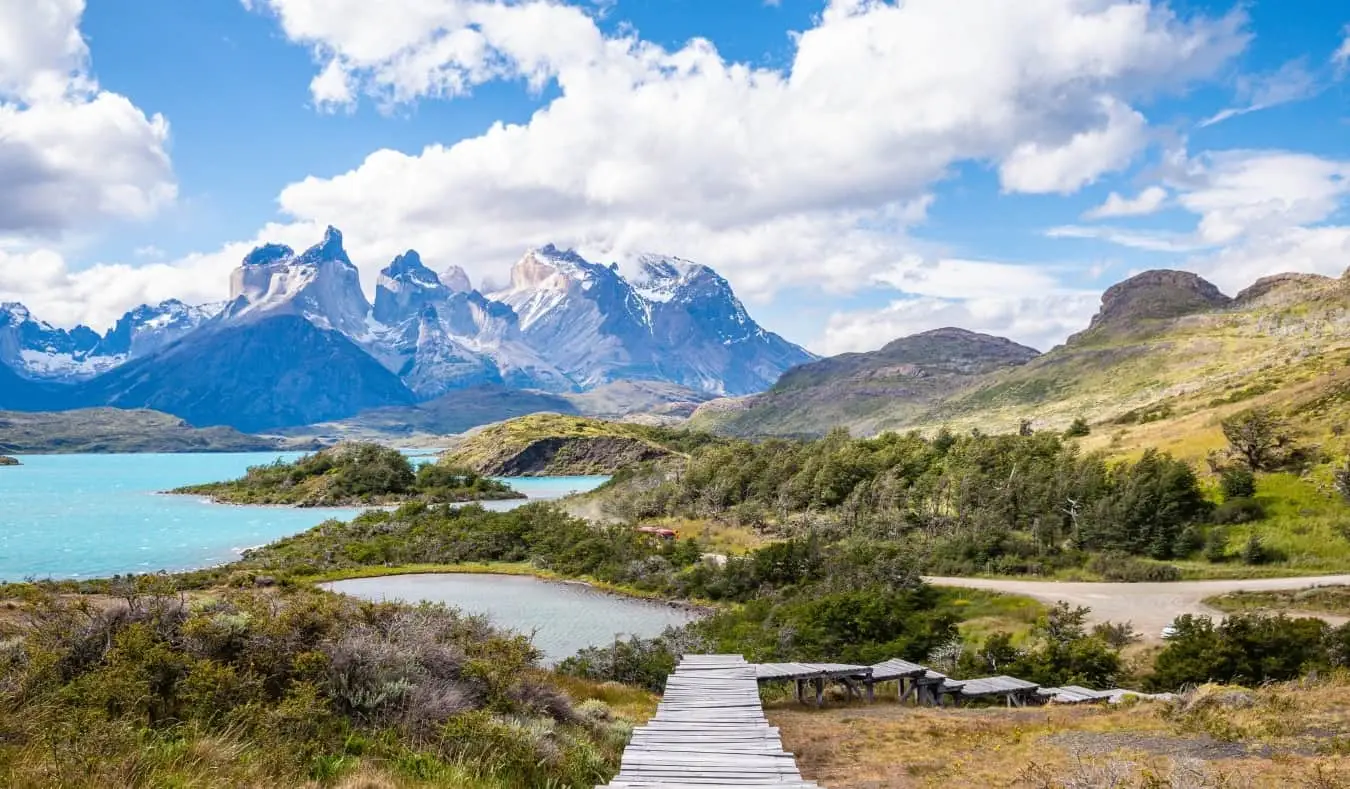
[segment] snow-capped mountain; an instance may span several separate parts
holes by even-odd
[[[67,382],[85,380],[112,369],[132,359],[152,353],[193,331],[222,310],[223,304],[189,306],[174,298],[155,305],[143,305],[127,312],[103,337],[87,326],[80,325],[70,330],[60,329],[33,317],[28,308],[16,303],[0,304],[0,362],[28,379]]]
[[[586,390],[621,380],[668,382],[713,395],[740,395],[766,390],[786,369],[816,358],[755,324],[724,278],[708,267],[677,258],[652,255],[641,257],[630,279],[615,265],[602,265],[551,245],[529,250],[511,269],[509,287],[485,296],[458,266],[443,266],[439,276],[412,249],[397,257],[378,276],[373,305],[366,297],[338,230],[329,226],[321,242],[299,254],[282,244],[265,244],[248,253],[230,277],[230,301],[197,307],[174,300],[130,310],[102,337],[85,326],[66,331],[34,319],[20,304],[0,305],[0,362],[25,379],[78,384],[66,399],[71,403],[142,405],[219,420],[247,411],[248,430],[268,427],[268,409],[277,413],[275,427],[318,414],[341,417],[343,408],[437,398],[457,389],[487,385],[560,393]],[[338,398],[328,390],[338,369],[350,378],[350,397]],[[209,405],[200,399],[218,393]]]
[[[232,275],[230,281],[230,300],[222,315],[228,321],[236,322],[283,314],[298,314],[321,328],[334,330],[353,338],[364,337],[367,332],[367,319],[372,308],[360,287],[359,272],[346,253],[341,232],[329,226],[322,241],[297,256],[288,245],[266,244],[250,252]]]
[[[136,358],[155,352],[193,331],[222,312],[227,305],[226,301],[197,306],[188,305],[176,299],[170,299],[155,305],[143,305],[127,312],[101,340],[95,350],[96,354],[109,357]]]
[[[510,287],[491,296],[516,310],[525,341],[537,349],[551,349],[547,357],[585,389],[623,379],[663,380],[721,396],[763,391],[787,368],[815,359],[813,355],[756,325],[724,279],[708,267],[672,257],[648,255],[638,259],[639,274],[630,281],[615,267],[588,262],[577,254],[551,245],[529,251],[512,269]]]
[[[454,266],[444,274],[453,284],[449,285],[424,265],[413,249],[397,257],[379,276],[372,315],[377,348],[375,352],[420,398],[431,399],[455,389],[489,384],[567,392],[576,388],[574,383],[522,341],[516,314],[508,306],[489,300],[473,288],[464,271]]]

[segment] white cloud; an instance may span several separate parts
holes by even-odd
[[[1060,290],[1057,279],[1039,266],[946,258],[930,261],[926,261],[916,256],[909,257],[875,276],[873,280],[909,294],[941,298],[955,298],[994,299],[1012,296],[1030,296]]]
[[[953,326],[1009,338],[1040,350],[1047,350],[1070,334],[1084,329],[1099,305],[1100,294],[1093,292],[1061,292],[1035,296],[952,299],[925,297],[898,300],[879,310],[832,314],[821,338],[810,346],[818,353],[827,354],[873,350],[896,338],[932,329]]]
[[[1189,252],[1203,249],[1206,245],[1197,240],[1193,234],[1185,234],[1165,231],[1133,230],[1108,226],[1099,226],[1064,225],[1050,228],[1045,233],[1046,237],[1060,239],[1096,239],[1135,249],[1157,252]]]
[[[1350,191],[1350,161],[1336,161],[1305,154],[1270,151],[1230,151],[1200,156],[1201,178],[1183,189],[1176,198],[1179,205],[1201,217],[1197,229],[1197,236],[1208,244],[1225,244],[1244,236],[1253,237],[1277,232],[1287,228],[1321,222],[1333,214]]]
[[[902,5],[878,0],[833,0],[813,28],[799,34],[792,67],[782,72],[728,61],[703,39],[670,51],[629,34],[607,39],[579,8],[538,1],[508,4],[478,0],[411,0],[374,4],[358,0],[265,0],[288,38],[311,48],[318,65],[314,100],[328,107],[371,96],[380,104],[458,96],[489,80],[520,77],[537,88],[552,79],[560,94],[523,125],[496,124],[479,137],[410,154],[378,150],[351,172],[293,183],[280,194],[282,209],[302,221],[332,221],[350,235],[383,240],[377,258],[413,245],[430,258],[463,265],[478,278],[497,275],[525,244],[553,241],[610,254],[642,248],[668,251],[716,265],[739,287],[766,294],[786,285],[857,288],[915,250],[902,231],[923,214],[932,187],[962,161],[1000,165],[1007,189],[1068,192],[1128,163],[1145,138],[1146,121],[1130,102],[1207,77],[1247,44],[1244,16],[1182,18],[1150,2],[1051,0],[1014,4],[996,0],[910,0]]]
[[[1261,277],[1284,272],[1303,272],[1338,277],[1350,270],[1350,226],[1325,226],[1316,228],[1293,227],[1226,248],[1209,256],[1192,258],[1185,263],[1185,268],[1195,271],[1213,282],[1226,292],[1232,294],[1250,285]]]
[[[1333,54],[1331,60],[1333,66],[1337,71],[1337,75],[1344,75],[1345,71],[1350,65],[1350,25],[1347,25],[1343,31],[1344,38],[1340,46]]]
[[[1124,197],[1115,191],[1111,192],[1103,204],[1084,213],[1084,219],[1096,219],[1147,215],[1155,213],[1163,207],[1169,194],[1165,188],[1157,186],[1150,186],[1133,198]]]
[[[102,263],[76,270],[56,251],[42,247],[0,246],[0,301],[20,301],[30,308],[34,315],[55,325],[68,326],[83,323],[101,332],[109,328],[127,309],[143,303],[155,303],[175,297],[193,304],[224,300],[228,295],[228,275],[246,253],[265,239],[304,248],[321,238],[322,227],[295,224],[265,226],[252,241],[229,243],[216,252],[190,255],[171,262],[143,262],[138,264]]]
[[[1152,230],[1129,230],[1105,226],[1063,226],[1051,228],[1045,235],[1052,238],[1094,238],[1129,247],[1159,252],[1184,252],[1280,237],[1287,231],[1324,222],[1340,208],[1350,193],[1350,160],[1338,161],[1305,154],[1277,151],[1251,151],[1238,150],[1190,156],[1174,155],[1164,168],[1165,180],[1175,193],[1173,203],[1198,217],[1194,231],[1186,233]],[[1131,215],[1125,210],[1144,200],[1147,191],[1135,201],[1112,200],[1088,213],[1088,217]]]
[[[1308,98],[1316,94],[1319,89],[1318,81],[1302,61],[1291,61],[1272,74],[1245,76],[1238,80],[1238,95],[1245,103],[1240,106],[1226,108],[1198,123],[1199,128],[1208,127],[1232,118]]]
[[[176,187],[165,147],[170,129],[162,115],[147,116],[122,95],[100,90],[88,70],[88,50],[77,26],[85,4],[80,0],[0,0],[0,170],[5,176],[0,195],[0,237],[54,237],[72,229],[86,229],[105,218],[145,218],[176,197]]]
[[[1000,178],[1005,191],[1066,194],[1074,192],[1106,173],[1124,168],[1145,145],[1147,124],[1143,115],[1110,97],[1102,97],[1103,125],[1075,133],[1068,141],[1058,145],[1046,146],[1038,142],[1028,142],[1020,145],[1004,160],[1000,169]]]

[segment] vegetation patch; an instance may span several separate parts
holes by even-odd
[[[1350,586],[1315,586],[1299,590],[1259,591],[1239,591],[1204,599],[1204,603],[1221,611],[1232,613],[1256,611],[1289,611],[1325,613],[1339,616],[1350,617]]]
[[[291,505],[305,507],[327,507],[388,504],[406,501],[447,502],[525,498],[506,484],[469,470],[438,463],[424,464],[415,469],[406,456],[396,450],[369,443],[344,443],[289,463],[279,460],[272,464],[249,467],[244,477],[233,481],[190,486],[172,490],[174,494],[203,495],[222,503],[260,505]]]
[[[446,454],[443,462],[498,476],[563,476],[609,474],[634,464],[683,454],[699,446],[717,442],[711,435],[648,425],[609,422],[593,419],[555,414],[537,414],[493,425],[465,438]]]
[[[224,590],[189,601],[144,580],[124,587],[116,604],[94,609],[88,602],[31,591],[23,602],[24,623],[0,649],[0,782],[13,787],[199,786],[206,787],[330,785],[348,779],[364,786],[589,787],[612,775],[631,726],[601,701],[570,696],[537,666],[538,654],[524,637],[498,633],[481,617],[466,617],[442,607],[362,603],[312,590]]]

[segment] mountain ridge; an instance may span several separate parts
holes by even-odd
[[[550,244],[529,250],[512,267],[509,287],[486,295],[457,266],[444,267],[444,282],[413,249],[399,255],[379,273],[373,302],[367,300],[340,231],[330,225],[319,242],[300,252],[284,244],[265,243],[248,252],[231,274],[229,300],[198,308],[173,299],[132,309],[102,336],[85,326],[67,332],[36,320],[18,303],[0,310],[0,364],[13,373],[12,407],[45,410],[96,406],[151,407],[206,425],[227,424],[246,430],[271,429],[345,418],[363,410],[432,400],[465,388],[495,386],[557,394],[580,393],[625,380],[669,383],[711,396],[749,394],[769,387],[783,370],[816,357],[755,324],[724,278],[708,267],[668,256],[644,255],[634,280],[620,274],[617,264],[602,265]],[[305,355],[307,341],[314,352],[358,379],[349,382],[350,398],[313,386],[328,378]],[[207,403],[211,389],[227,392],[229,405]],[[277,337],[248,329],[259,324],[279,328]],[[257,403],[270,402],[274,417],[265,419]],[[283,317],[301,320],[317,330],[306,331]],[[287,392],[288,403],[273,395],[278,388]],[[219,356],[225,346],[236,356],[233,360]]]

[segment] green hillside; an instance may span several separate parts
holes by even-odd
[[[488,426],[463,438],[443,456],[442,462],[496,476],[553,476],[609,474],[634,464],[682,454],[690,449],[717,440],[709,435],[667,428],[629,423],[619,423],[559,414],[536,414]]]
[[[1223,445],[1220,420],[1255,405],[1276,410],[1306,442],[1335,445],[1350,414],[1350,338],[1347,328],[1350,281],[1310,275],[1283,275],[1263,279],[1230,299],[1202,279],[1182,272],[1146,272],[1109,289],[1091,326],[1061,346],[1021,364],[1001,364],[991,355],[980,360],[995,369],[973,375],[950,375],[931,387],[934,397],[909,397],[862,382],[847,365],[802,367],[785,375],[783,384],[764,396],[703,406],[690,425],[738,435],[819,435],[838,425],[864,435],[893,429],[1010,431],[1028,419],[1036,429],[1062,430],[1081,418],[1092,427],[1086,446],[1122,453],[1153,446],[1196,459]],[[930,339],[932,357],[960,352],[947,341]]]

